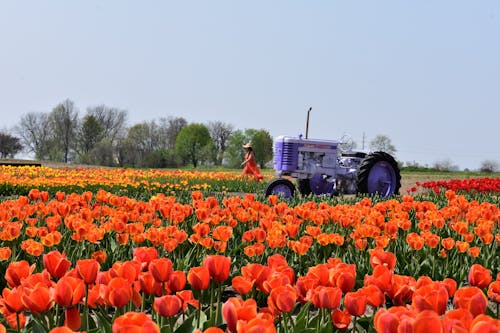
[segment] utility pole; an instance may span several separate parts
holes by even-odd
[[[365,132],[363,132],[362,139],[362,150],[366,149],[365,148]]]

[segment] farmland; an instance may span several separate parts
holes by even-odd
[[[119,332],[128,327],[142,327],[142,332],[311,332],[352,331],[386,332],[398,327],[411,332],[435,331],[494,332],[499,326],[500,274],[498,246],[500,242],[499,175],[403,173],[401,194],[390,198],[370,197],[296,197],[288,201],[262,195],[265,182],[253,182],[241,176],[238,170],[152,170],[97,168],[15,167],[1,166],[0,186],[0,265],[5,273],[0,282],[2,293],[0,300],[1,326],[10,332]],[[272,171],[264,171],[266,181],[273,177]]]

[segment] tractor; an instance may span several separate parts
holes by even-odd
[[[341,146],[343,142],[336,140],[329,140],[307,139],[307,132],[309,120],[309,109],[306,128],[306,138],[287,136],[279,136],[274,139],[273,147],[274,157],[274,168],[278,176],[267,184],[265,191],[266,196],[277,195],[286,198],[292,198],[297,190],[304,196],[311,194],[322,195],[362,194],[388,196],[399,193],[401,185],[401,177],[398,165],[394,158],[388,153],[381,151],[369,153],[358,151],[342,151]]]

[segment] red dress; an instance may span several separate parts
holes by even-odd
[[[248,160],[245,165],[242,174],[247,175],[255,176],[259,181],[263,179],[263,175],[261,174],[257,164],[255,160],[253,152],[247,152],[245,156],[245,160]]]

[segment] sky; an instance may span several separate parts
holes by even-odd
[[[478,169],[484,160],[500,161],[500,0],[343,1],[331,0],[262,0],[162,1],[96,0],[74,1],[61,0],[17,1],[0,0],[0,130],[9,130],[19,123],[21,116],[29,112],[48,112],[65,99],[73,100],[82,118],[88,107],[104,104],[128,111],[128,125],[169,117],[182,117],[192,124],[219,121],[233,125],[235,129],[267,129],[272,136],[305,134],[307,111],[310,107],[309,138],[336,140],[349,136],[361,150],[377,135],[386,135],[396,147],[396,160],[430,166],[437,162],[448,161],[462,169]]]

